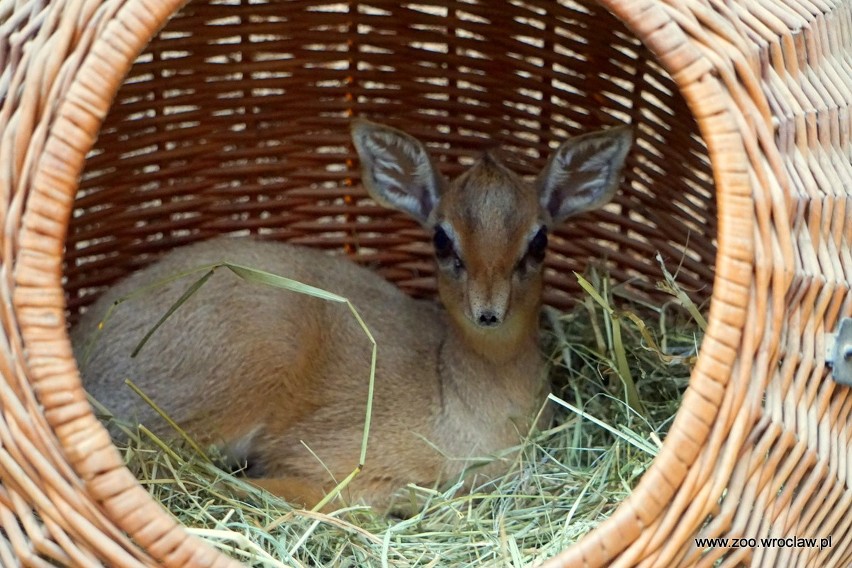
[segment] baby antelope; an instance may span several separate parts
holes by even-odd
[[[179,248],[110,289],[84,315],[71,334],[78,358],[112,302],[152,283],[196,267],[227,261],[281,275],[350,298],[376,339],[378,352],[371,431],[365,468],[341,494],[345,502],[369,504],[382,511],[394,510],[393,493],[411,483],[429,487],[479,471],[490,477],[505,471],[512,460],[495,461],[473,469],[477,459],[517,445],[528,433],[550,390],[538,341],[543,265],[549,229],[568,217],[605,205],[615,193],[631,142],[630,129],[621,127],[571,138],[556,149],[532,186],[488,153],[454,181],[445,181],[420,141],[396,129],[356,119],[351,134],[362,165],[362,182],[375,200],[413,216],[432,234],[441,304],[411,298],[373,272],[344,259],[281,243],[221,237]],[[188,288],[186,279],[171,283],[120,305],[106,324],[83,369],[84,384],[90,394],[122,419],[138,421],[161,435],[174,435],[163,419],[123,383],[129,377],[196,441],[226,448],[248,462],[247,474],[258,484],[298,505],[313,506],[354,469],[359,462],[372,344],[345,305],[242,281],[228,271],[218,271],[155,332],[139,355],[131,359],[133,348]]]

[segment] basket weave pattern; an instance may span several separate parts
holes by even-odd
[[[682,407],[659,456],[629,499],[599,528],[551,561],[550,566],[713,565],[847,565],[852,557],[849,449],[852,397],[827,376],[823,335],[852,313],[850,219],[844,187],[852,178],[849,143],[852,3],[787,0],[605,0],[599,3],[533,0],[500,6],[437,0],[416,3],[246,2],[147,0],[0,0],[0,210],[5,223],[2,234],[0,396],[0,559],[2,565],[223,566],[235,564],[185,532],[134,480],[87,404],[70,350],[65,325],[100,289],[176,245],[222,233],[246,233],[330,249],[371,265],[412,294],[429,295],[434,289],[426,235],[410,221],[370,203],[359,182],[346,126],[353,114],[390,122],[426,140],[446,174],[456,173],[490,143],[502,146],[518,170],[532,175],[560,137],[603,125],[631,123],[638,137],[621,193],[608,209],[573,221],[557,231],[547,275],[547,302],[566,307],[577,285],[571,273],[603,256],[616,280],[634,279],[636,292],[651,295],[659,273],[657,251],[699,301],[710,297],[709,327]],[[694,546],[694,536],[760,536],[832,537],[832,548],[717,548],[705,554]]]

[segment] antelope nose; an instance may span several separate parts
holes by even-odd
[[[486,310],[481,312],[478,316],[477,321],[478,325],[485,327],[493,327],[499,325],[500,319],[494,311],[490,310]]]

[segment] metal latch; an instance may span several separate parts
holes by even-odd
[[[832,368],[832,378],[839,384],[848,386],[852,386],[852,318],[843,318],[836,333],[826,335],[825,340],[825,347],[826,351],[825,356],[826,361]]]

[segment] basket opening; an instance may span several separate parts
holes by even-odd
[[[66,240],[65,283],[70,322],[106,287],[177,246],[223,234],[249,235],[326,249],[369,265],[413,295],[430,297],[434,293],[432,252],[428,236],[409,218],[377,206],[362,189],[347,126],[352,116],[363,116],[396,126],[426,141],[446,175],[458,174],[483,150],[499,145],[519,172],[532,176],[542,167],[551,149],[568,136],[612,125],[633,124],[636,140],[619,194],[604,210],[573,219],[555,231],[548,262],[546,302],[559,308],[569,308],[581,289],[573,272],[583,273],[590,263],[604,263],[612,278],[639,297],[659,302],[666,295],[655,286],[663,277],[657,254],[698,306],[711,298],[716,252],[717,215],[711,162],[693,117],[678,88],[647,48],[617,18],[593,1],[508,1],[497,10],[492,3],[424,2],[319,3],[194,0],[181,9],[141,52],[121,87],[86,162]]]

